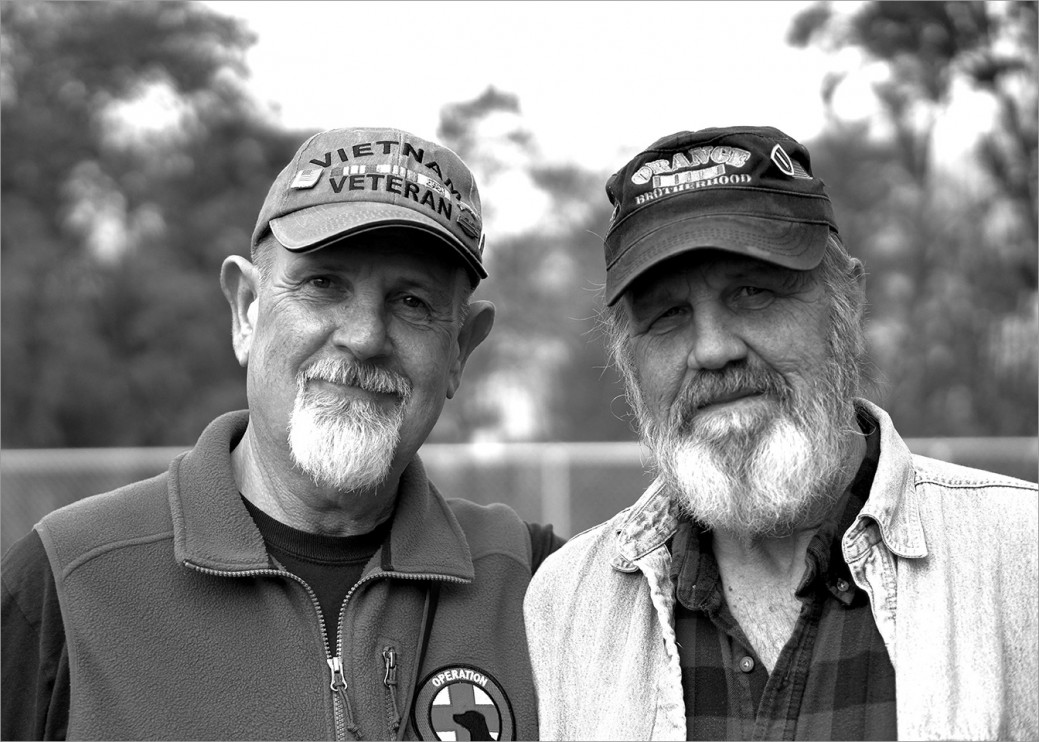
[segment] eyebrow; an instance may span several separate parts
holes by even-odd
[[[629,299],[629,308],[633,318],[638,319],[643,313],[648,312],[660,305],[676,299],[676,292],[664,284],[657,282],[636,294],[632,293]]]
[[[744,280],[760,281],[790,290],[798,290],[812,284],[814,273],[810,271],[800,271],[777,266],[766,265],[755,262],[741,262],[724,265],[715,269],[716,279],[728,282]],[[682,292],[672,288],[681,282],[672,275],[664,275],[659,279],[631,292],[630,304],[632,311],[637,311],[640,306],[651,306],[676,298]]]

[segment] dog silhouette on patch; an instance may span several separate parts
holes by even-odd
[[[469,739],[475,742],[492,742],[493,738],[487,724],[485,717],[477,711],[473,710],[468,710],[463,713],[452,715],[454,721],[465,728],[469,734]]]

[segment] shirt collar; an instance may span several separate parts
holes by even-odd
[[[662,480],[658,477],[650,485],[638,501],[615,520],[614,532],[615,546],[612,566],[620,571],[633,572],[637,570],[636,561],[650,552],[663,547],[674,534],[679,520],[679,509],[664,487]]]
[[[856,408],[860,415],[872,420],[880,428],[880,446],[879,457],[868,499],[855,522],[844,538],[846,555],[851,541],[864,531],[871,521],[876,523],[885,546],[896,555],[906,558],[919,558],[928,555],[920,513],[920,504],[915,485],[915,471],[910,451],[895,429],[889,416],[879,407],[863,399],[856,399]]]
[[[671,577],[675,588],[676,598],[682,605],[691,610],[698,610],[710,613],[718,611],[722,603],[719,570],[711,549],[711,533],[694,521],[683,518],[679,523],[677,530],[671,542]]]
[[[847,564],[842,557],[842,536],[853,525],[869,496],[879,457],[880,433],[873,420],[859,411],[858,422],[865,436],[866,452],[856,474],[848,488],[848,496],[840,512],[833,512],[826,518],[809,544],[806,559],[806,574],[796,593],[800,595],[806,594],[813,582],[822,579],[825,587],[836,599],[848,606],[853,602],[856,588]]]

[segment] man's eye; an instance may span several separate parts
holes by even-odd
[[[409,309],[424,310],[428,308],[428,304],[421,299],[413,295],[405,295],[400,298],[401,305],[402,304]]]
[[[772,302],[775,297],[774,292],[768,289],[756,286],[749,285],[738,287],[733,293],[733,301],[739,305],[750,308],[763,308]]]
[[[327,276],[315,276],[308,279],[308,284],[318,289],[323,289],[332,288],[333,282],[331,278]]]
[[[668,327],[674,322],[680,320],[686,313],[688,309],[685,305],[676,305],[666,309],[655,316],[649,326],[656,329]]]

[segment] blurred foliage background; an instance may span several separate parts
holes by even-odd
[[[284,131],[246,93],[245,52],[255,40],[245,27],[194,2],[13,2],[0,5],[0,231],[2,346],[0,358],[0,446],[9,447],[189,446],[213,416],[245,405],[244,374],[230,351],[230,315],[218,286],[219,264],[228,253],[247,254],[250,232],[270,182],[310,131]],[[815,171],[828,183],[846,244],[868,269],[869,343],[876,386],[870,396],[887,408],[904,436],[1035,436],[1037,431],[1037,334],[1037,140],[1039,71],[1036,2],[866,2],[847,14],[820,3],[801,12],[786,31],[789,44],[856,53],[878,73],[873,89],[882,114],[869,122],[844,122],[832,108],[823,134],[810,143]],[[448,404],[431,440],[630,441],[632,432],[616,375],[607,365],[594,323],[604,273],[600,239],[610,214],[602,186],[609,173],[531,163],[529,175],[552,204],[555,219],[488,245],[491,276],[477,292],[499,307],[494,332],[470,362],[461,394]],[[522,100],[493,87],[477,98],[444,106],[436,136],[461,154],[482,179],[501,169],[502,141],[519,152],[535,146],[520,128],[498,140],[480,136],[479,122],[498,111],[520,111]],[[973,146],[950,159],[936,156],[940,122],[956,90],[968,89],[992,106],[993,124]],[[179,126],[156,133],[128,127],[123,111],[143,96],[166,95],[179,111]],[[845,80],[835,73],[820,93],[830,105]]]

